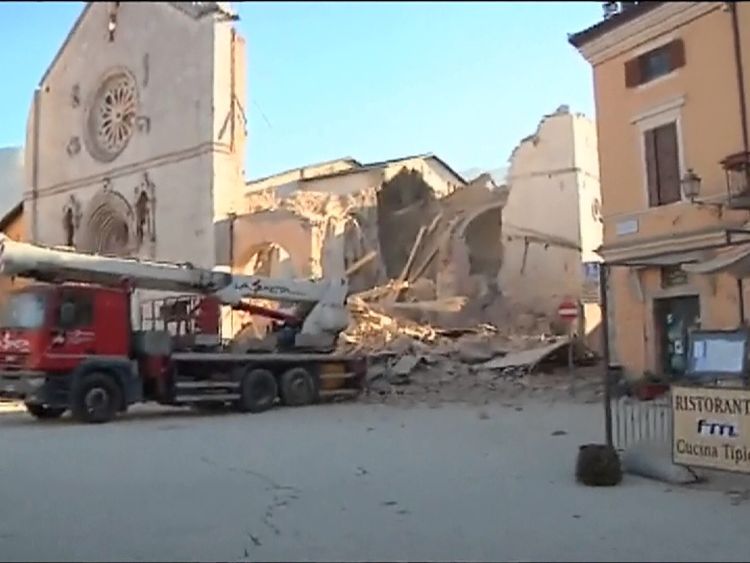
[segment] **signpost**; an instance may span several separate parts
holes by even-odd
[[[600,262],[584,262],[582,266],[583,268],[583,285],[581,299],[583,303],[594,304],[600,304],[601,295],[600,286],[600,272],[601,266]]]
[[[717,469],[731,472],[750,473],[750,388],[719,388],[678,386],[674,385],[671,389],[672,399],[673,431],[672,450],[674,463],[683,465]]]
[[[558,315],[562,320],[568,324],[568,332],[570,340],[568,350],[568,367],[571,379],[570,384],[570,391],[571,395],[575,395],[574,383],[575,379],[574,358],[574,348],[576,341],[576,325],[579,315],[579,306],[576,301],[565,299],[558,307]]]

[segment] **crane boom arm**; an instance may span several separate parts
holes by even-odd
[[[315,304],[303,323],[302,334],[337,334],[346,327],[348,320],[345,307],[348,285],[345,278],[316,280],[296,279],[279,279],[249,275],[241,275],[195,267],[190,264],[178,264],[82,253],[71,250],[14,241],[0,235],[0,272],[5,275],[29,278],[50,283],[73,282],[115,286],[127,281],[131,287],[138,289],[213,295],[226,305],[238,305],[246,298],[258,298],[286,302],[302,302]]]
[[[178,264],[82,253],[64,249],[19,242],[3,237],[0,241],[0,270],[4,275],[32,278],[40,281],[93,283],[108,286],[115,286],[126,280],[135,288],[140,289],[208,294],[215,294],[227,304],[233,304],[244,298],[259,298],[283,301],[318,303],[330,282],[326,280],[278,279],[249,275],[237,275],[225,272],[194,267],[190,264]]]

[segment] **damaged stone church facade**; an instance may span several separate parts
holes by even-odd
[[[215,265],[213,221],[233,211],[240,200],[243,179],[242,160],[245,145],[244,86],[245,61],[244,42],[232,27],[232,15],[226,3],[200,2],[144,3],[88,2],[39,84],[31,103],[25,146],[27,238],[41,244],[74,246],[80,250],[186,262],[209,267]]]

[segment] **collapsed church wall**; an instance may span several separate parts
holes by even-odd
[[[398,277],[406,265],[415,241],[421,229],[427,226],[440,210],[435,192],[425,181],[421,173],[415,170],[403,169],[392,178],[383,184],[377,193],[377,228],[381,259],[384,265],[386,275],[391,278]]]
[[[394,292],[394,300],[431,301],[459,296],[497,298],[496,278],[502,253],[500,230],[504,195],[484,176],[468,185],[426,158],[411,158],[379,164],[345,168],[336,173],[290,180],[295,174],[285,172],[276,186],[264,178],[260,189],[251,189],[246,196],[248,213],[241,218],[261,229],[266,213],[285,211],[309,223],[311,231],[313,274],[331,276],[345,274],[348,278],[352,294],[362,294],[389,283],[404,286]],[[246,267],[241,263],[235,263],[235,269]],[[451,322],[443,313],[442,322]]]

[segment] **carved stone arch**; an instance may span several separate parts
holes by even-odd
[[[245,250],[242,262],[244,265],[242,270],[244,274],[268,277],[289,278],[300,277],[292,260],[292,256],[287,248],[275,241],[265,241],[260,243],[257,243],[250,248]]]
[[[457,237],[465,241],[469,256],[470,274],[475,275],[484,275],[491,279],[496,279],[502,262],[503,248],[501,241],[502,235],[502,208],[500,204],[495,202],[475,209],[466,217],[457,232]]]
[[[127,255],[133,252],[133,224],[134,214],[131,206],[122,194],[105,186],[88,203],[84,217],[84,221],[81,244],[82,249],[88,252],[117,255]]]
[[[236,217],[234,227],[233,268],[250,274],[255,266],[250,264],[253,257],[261,249],[273,245],[284,250],[279,252],[279,262],[289,261],[296,277],[307,277],[316,274],[312,269],[312,237],[310,225],[308,221],[285,210],[272,210]],[[289,271],[285,264],[284,271]]]

